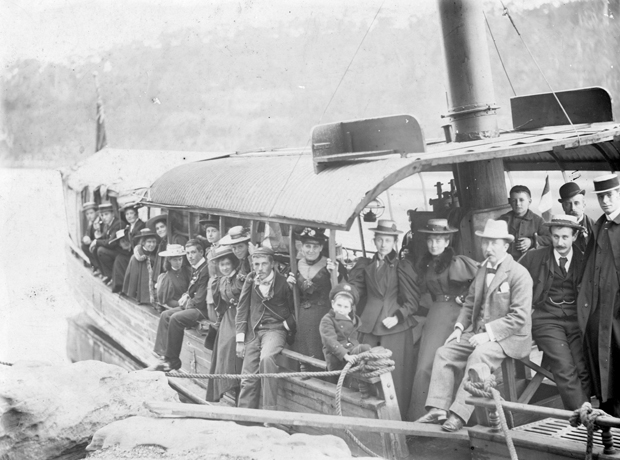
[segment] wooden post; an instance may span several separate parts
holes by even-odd
[[[337,264],[336,253],[336,230],[330,230],[330,235],[328,241],[329,257],[335,265]],[[332,287],[338,285],[338,271],[337,269],[331,272],[331,277]]]
[[[362,249],[363,257],[367,257],[364,237],[363,228],[361,217],[362,216],[358,215],[357,218],[359,230],[361,245]]]
[[[257,228],[260,222],[253,220],[250,223],[250,236],[251,236],[250,240],[253,245],[257,245],[258,241],[258,235]]]
[[[169,211],[166,215],[166,219],[167,233],[166,237],[167,239],[167,243],[170,244],[172,240],[172,231],[173,231],[172,227],[172,223]]]
[[[219,224],[220,238],[226,235],[225,228],[225,218],[224,216],[220,216],[219,219]]]
[[[186,212],[188,219],[188,237],[189,239],[193,239],[194,238],[194,234],[192,224],[192,214],[194,214],[190,211],[186,211]]]
[[[385,405],[378,413],[379,419],[392,420],[401,420],[400,411],[395,391],[391,373],[380,374],[380,399],[385,400]],[[409,453],[406,441],[406,436],[402,434],[386,433],[383,436],[385,447],[385,453],[391,453],[390,458],[405,458],[409,456]]]
[[[294,227],[292,224],[289,229],[289,241],[290,251],[289,249],[290,257],[290,270],[292,274],[296,277],[297,271],[297,253],[295,244],[294,231]],[[299,321],[300,296],[299,288],[296,284],[293,288],[293,296],[294,304],[295,320]]]

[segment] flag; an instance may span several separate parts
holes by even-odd
[[[107,140],[105,126],[105,117],[102,97],[101,97],[97,75],[97,73],[94,73],[95,82],[97,93],[97,100],[96,107],[97,111],[96,116],[96,143],[95,152],[100,150],[107,146]]]
[[[541,212],[543,220],[547,222],[551,220],[552,198],[549,183],[549,177],[547,173],[544,187],[542,193],[539,204],[539,211]]]

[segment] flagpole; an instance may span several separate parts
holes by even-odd
[[[94,71],[93,74],[97,95],[96,110],[97,108],[96,119],[96,141],[95,152],[100,150],[107,146],[107,138],[105,126],[105,117],[103,104],[103,100],[101,96],[100,87],[98,77],[98,72]]]

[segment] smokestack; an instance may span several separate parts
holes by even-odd
[[[449,85],[449,111],[446,116],[450,122],[454,139],[459,142],[498,137],[499,133],[496,116],[496,105],[486,35],[486,28],[480,0],[438,0],[440,18]]]

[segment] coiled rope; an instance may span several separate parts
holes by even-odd
[[[346,375],[353,374],[362,378],[372,378],[391,372],[395,369],[395,364],[391,357],[392,353],[389,349],[376,348],[353,356],[353,360],[347,363],[343,369],[334,371],[300,372],[249,374],[205,374],[170,372],[165,373],[166,377],[179,378],[208,379],[230,379],[243,380],[276,378],[274,379],[291,378],[322,377],[326,377],[339,375],[336,391],[335,402],[337,415],[342,416],[341,398],[343,385]],[[349,430],[343,430],[357,446],[369,455],[376,457],[381,457],[367,447]]]
[[[569,420],[570,426],[577,427],[582,424],[586,427],[587,433],[587,438],[585,460],[592,460],[593,440],[594,432],[600,428],[596,423],[598,417],[610,416],[610,415],[599,409],[594,409],[589,402],[584,402],[582,406],[574,411]]]
[[[502,398],[498,390],[495,388],[496,384],[495,376],[492,374],[482,382],[473,382],[468,378],[464,381],[464,389],[474,396],[489,398],[494,400],[502,431],[504,435],[511,460],[518,460],[517,453],[508,426],[505,414],[501,405]]]

